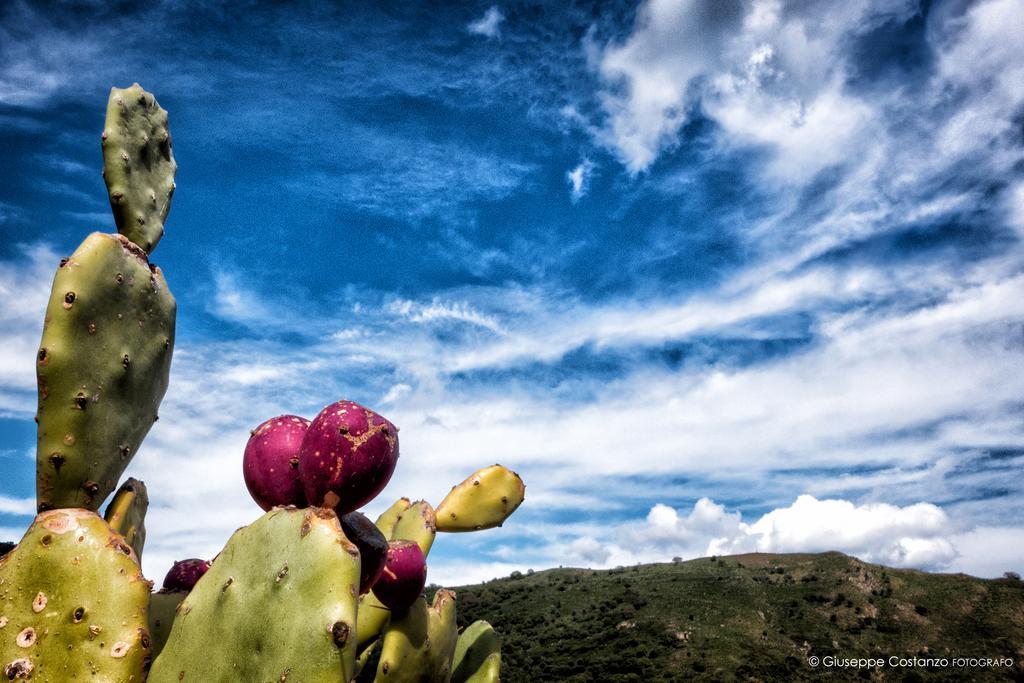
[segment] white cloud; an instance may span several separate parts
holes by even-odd
[[[497,6],[492,6],[486,10],[483,16],[467,25],[467,29],[470,33],[484,36],[488,38],[495,38],[500,36],[500,26],[505,18],[503,14]]]
[[[0,495],[0,513],[18,515],[34,515],[36,511],[36,505],[35,498],[15,498],[4,495]]]
[[[16,247],[13,259],[0,261],[0,326],[0,396],[0,415],[31,414],[35,411],[35,369],[34,360],[42,333],[42,324],[51,286],[60,258],[49,246],[37,245]]]
[[[855,504],[849,501],[836,499],[819,500],[810,495],[801,495],[789,506],[772,510],[751,523],[743,522],[739,512],[729,513],[724,506],[702,497],[685,516],[669,506],[658,504],[651,509],[645,522],[626,523],[606,529],[602,536],[582,535],[557,545],[565,545],[568,556],[593,567],[607,567],[645,562],[667,561],[676,555],[686,558],[756,552],[775,553],[808,553],[839,551],[867,561],[892,566],[943,570],[960,557],[953,541],[960,537],[946,513],[935,505],[920,503],[903,507],[878,503]]]
[[[570,187],[570,194],[571,198],[574,203],[580,199],[587,193],[589,186],[595,167],[594,163],[589,159],[584,159],[575,167],[566,173],[566,179]]]
[[[877,186],[912,179],[915,183],[959,159],[978,156],[980,150],[995,150],[984,163],[1006,168],[1020,153],[1006,144],[993,144],[1014,130],[1014,117],[1024,99],[1024,62],[1018,37],[1024,25],[1014,0],[991,0],[973,5],[962,17],[939,11],[930,14],[926,38],[939,58],[936,75],[919,79],[909,97],[898,84],[878,92],[856,93],[846,84],[852,69],[848,47],[878,23],[908,19],[919,11],[915,3],[848,2],[824,14],[777,0],[754,1],[731,17],[721,2],[719,16],[713,16],[702,3],[647,0],[638,10],[632,32],[621,42],[591,48],[593,66],[605,83],[598,94],[608,121],[598,138],[615,151],[632,174],[648,168],[664,151],[674,149],[688,110],[697,105],[720,126],[719,142],[725,147],[756,146],[768,152],[764,179],[785,184],[806,184],[819,171],[839,164],[863,170],[876,197],[881,191],[896,197],[898,188]]]
[[[444,301],[436,297],[429,303],[422,303],[403,299],[392,301],[387,305],[386,310],[391,314],[403,317],[413,322],[426,324],[441,321],[456,321],[478,326],[496,332],[501,332],[501,328],[496,318],[481,313],[465,302],[454,302]]]

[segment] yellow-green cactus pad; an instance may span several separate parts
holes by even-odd
[[[467,532],[500,526],[523,502],[525,495],[525,486],[518,474],[500,465],[495,465],[480,470],[452,489],[436,510],[437,531],[448,532]]]
[[[452,674],[452,666],[458,635],[456,623],[455,593],[442,589],[435,594],[433,604],[428,608],[425,599],[420,598],[402,618],[393,619],[384,634],[376,676],[375,683],[448,683]]]
[[[158,408],[167,387],[174,340],[176,304],[159,269],[150,265],[145,253],[123,236],[94,233],[57,269],[48,305],[36,365],[38,385],[37,500],[40,510],[78,507],[96,510],[109,495],[157,417]]]
[[[82,509],[62,509],[39,513],[17,547],[0,560],[0,672],[5,680],[27,679],[52,682],[79,681],[143,682],[150,659],[150,639],[147,628],[147,611],[151,584],[144,578],[131,548],[94,512]]]
[[[360,575],[359,552],[345,537],[334,511],[320,508],[275,508],[252,524],[237,531],[179,607],[167,643],[153,663],[149,683],[235,683],[240,681],[306,683],[335,683],[353,678],[356,655],[355,623]]]
[[[120,533],[135,552],[140,561],[145,541],[145,531],[144,520],[148,505],[148,499],[147,490],[144,482],[130,477],[118,490],[114,497],[108,505],[104,515],[106,521],[113,531]]]
[[[360,652],[374,642],[388,623],[391,615],[390,611],[371,591],[359,597],[357,620],[357,647]]]
[[[379,516],[375,523],[378,529],[384,534],[385,538],[390,539],[395,525],[400,515],[412,504],[409,498],[403,497],[400,498]]]
[[[416,501],[400,513],[392,529],[389,540],[408,540],[416,542],[425,556],[429,553],[436,535],[437,526],[435,512],[431,505],[425,501]]]
[[[501,660],[500,650],[501,646],[501,639],[488,622],[479,620],[467,627],[459,637],[456,646],[453,662],[451,683],[498,683],[499,679]]]
[[[175,186],[176,163],[173,156],[167,112],[159,106],[153,95],[145,91],[137,83],[126,89],[112,88],[109,98],[102,140],[104,163],[103,173],[118,231],[148,253],[152,252],[164,233],[164,223],[169,211]]]

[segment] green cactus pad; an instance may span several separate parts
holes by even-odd
[[[144,482],[130,477],[117,491],[105,511],[104,518],[113,531],[120,533],[135,552],[140,561],[145,541],[145,531],[144,520],[148,505],[148,494]]]
[[[448,683],[452,673],[452,663],[458,637],[456,622],[455,593],[442,589],[435,594],[433,604],[428,608],[425,599],[420,598],[403,617],[392,620],[384,634],[376,676],[375,683]]]
[[[81,509],[63,509],[39,513],[17,547],[0,561],[0,671],[7,680],[69,681],[76,680],[143,682],[150,658],[150,639],[147,629],[147,611],[151,583],[145,580],[131,548],[94,512]]]
[[[525,485],[517,473],[499,465],[495,465],[480,470],[452,489],[436,510],[438,532],[467,532],[500,526],[523,502],[525,495]]]
[[[371,592],[360,596],[358,607],[357,622],[357,643],[358,651],[362,652],[375,641],[388,623],[391,615],[390,610]]]
[[[429,553],[436,535],[436,521],[435,512],[431,505],[425,501],[417,501],[400,513],[392,529],[389,540],[409,540],[417,543],[425,556]]]
[[[123,236],[94,233],[56,270],[36,363],[38,384],[37,501],[40,510],[78,507],[96,510],[108,496],[157,417],[157,409],[166,390],[174,340],[176,304],[159,269],[151,266],[144,252]]]
[[[167,123],[167,112],[159,106],[154,97],[137,84],[125,89],[111,88],[102,140],[104,163],[104,176],[115,221],[119,232],[148,253],[152,252],[164,233],[164,222],[168,214],[175,187],[176,162],[173,157],[171,139]]]
[[[464,630],[457,640],[453,662],[451,683],[498,683],[499,679],[501,658],[500,652],[501,644],[500,638],[489,623],[483,620],[474,622]]]
[[[409,498],[401,497],[377,518],[375,524],[380,531],[384,534],[385,538],[390,539],[392,531],[400,515],[412,504]]]
[[[188,594],[188,591],[166,591],[162,590],[151,594],[148,616],[148,621],[151,640],[152,658],[156,658],[162,650],[170,633],[178,607]]]
[[[310,683],[348,681],[353,677],[356,654],[355,622],[360,575],[359,550],[345,538],[335,512],[320,508],[275,508],[252,524],[237,531],[179,607],[169,638],[152,668],[149,683],[233,683],[239,681],[278,681]]]

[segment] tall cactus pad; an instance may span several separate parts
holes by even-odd
[[[150,657],[150,640],[147,628],[147,609],[151,584],[145,580],[130,547],[95,512],[79,509],[61,509],[39,514],[17,547],[0,562],[0,670],[7,681],[30,677],[40,681],[143,681]]]
[[[137,83],[126,89],[112,88],[109,98],[102,141],[104,161],[104,175],[118,231],[150,254],[164,234],[164,222],[168,214],[175,186],[176,163],[173,157],[167,112],[159,106],[153,95],[143,90]]]
[[[456,622],[455,593],[441,588],[435,595],[432,606],[428,608],[424,599],[420,598],[404,616],[392,620],[384,634],[375,683],[448,683],[452,673],[452,664],[458,637]]]
[[[170,591],[162,590],[152,594],[149,608],[148,619],[151,641],[152,657],[156,658],[162,650],[169,636],[174,620],[177,608],[188,594],[188,591]]]
[[[437,530],[444,532],[467,532],[499,526],[514,512],[525,498],[525,485],[517,473],[499,465],[494,465],[478,471],[450,491],[437,509]]]
[[[167,386],[174,339],[176,305],[159,269],[150,265],[144,252],[123,236],[94,233],[59,267],[53,283],[36,364],[38,384],[37,500],[40,510],[79,507],[95,510],[108,496],[157,417],[157,410]]]
[[[389,540],[408,540],[416,542],[420,547],[424,556],[428,554],[432,546],[437,530],[435,511],[430,504],[425,501],[417,501],[401,512],[392,528]]]
[[[140,561],[145,541],[145,531],[144,520],[148,505],[148,496],[144,482],[130,477],[119,489],[105,511],[105,519],[113,531],[120,533],[135,552]]]
[[[451,683],[498,683],[500,671],[500,657],[501,639],[487,621],[476,621],[466,628],[459,637],[456,646],[453,662]]]
[[[330,510],[318,508],[301,509],[277,508],[236,532],[178,609],[171,633],[159,657],[155,660],[149,679],[150,683],[206,683],[248,681],[327,682],[348,681],[353,677],[356,655],[355,628],[360,569],[358,549],[345,538],[336,515]]]

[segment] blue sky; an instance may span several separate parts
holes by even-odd
[[[309,416],[343,396],[377,409],[402,428],[400,468],[370,515],[402,495],[439,502],[448,488],[478,467],[499,461],[521,472],[528,486],[526,503],[502,530],[443,537],[432,554],[431,580],[450,584],[555,565],[606,566],[728,552],[842,550],[876,562],[990,576],[1023,569],[1024,357],[1024,16],[1015,2],[646,2],[635,4],[473,4],[371,8],[359,5],[155,2],[143,9],[106,3],[4,3],[0,20],[0,537],[18,539],[34,508],[34,357],[53,270],[91,230],[114,230],[102,181],[99,140],[108,89],[138,81],[168,109],[179,173],[166,236],[154,253],[179,304],[177,346],[161,418],[128,470],[151,489],[145,571],[158,580],[174,558],[214,555],[233,530],[259,514],[243,488],[240,461],[249,428],[280,412]]]

